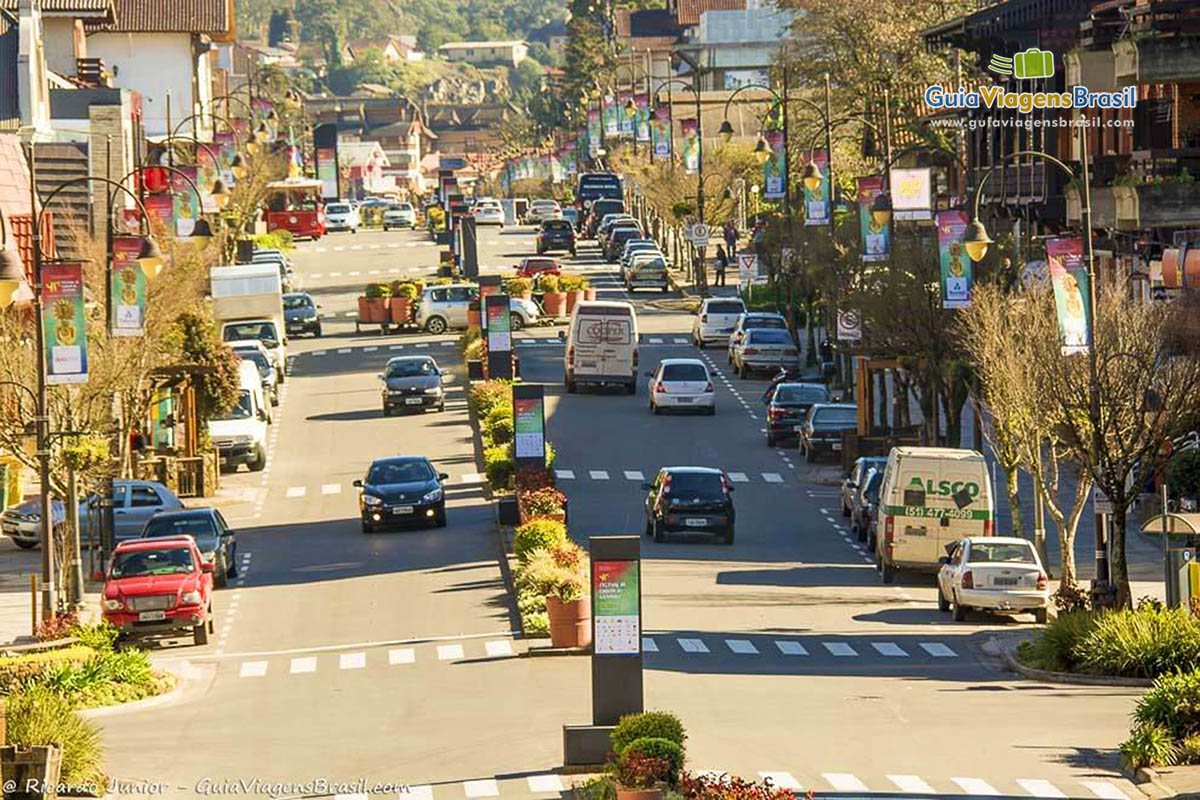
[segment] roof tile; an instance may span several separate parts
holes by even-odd
[[[109,32],[183,32],[225,35],[233,32],[234,24],[231,0],[114,0],[117,21],[111,25],[87,25],[88,29]]]
[[[746,0],[678,0],[676,12],[676,18],[679,25],[690,26],[699,24],[700,14],[707,11],[728,10],[746,10]]]

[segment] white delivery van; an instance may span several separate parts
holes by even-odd
[[[262,379],[256,365],[248,361],[241,361],[239,368],[239,390],[237,400],[225,415],[208,420],[209,436],[218,450],[221,468],[235,470],[239,464],[246,464],[251,471],[260,471],[266,466],[268,413],[262,389]]]
[[[624,386],[627,393],[635,395],[638,359],[638,329],[635,311],[629,302],[607,301],[584,301],[576,304],[572,312],[567,331],[559,334],[566,342],[564,361],[565,386],[568,393],[574,393],[580,384]]]
[[[937,572],[947,544],[963,538],[994,535],[994,503],[986,460],[979,452],[966,449],[904,446],[891,448],[884,472],[876,518],[876,563],[885,583],[892,583],[897,569]]]
[[[222,341],[229,342],[255,340],[260,341],[270,356],[280,383],[286,380],[286,339],[284,323],[282,281],[276,264],[259,263],[215,267],[210,269],[210,282],[214,316]]]

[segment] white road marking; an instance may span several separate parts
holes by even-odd
[[[644,476],[641,471],[636,471],[626,470],[624,472],[624,476],[627,480],[636,481],[644,481]]]
[[[768,483],[783,483],[783,478],[780,474],[771,472],[772,473],[762,473],[763,479]]]
[[[934,642],[932,643],[920,643],[921,648],[934,657],[957,657],[958,654],[952,649],[946,645],[941,643]]]
[[[730,639],[725,641],[726,644],[731,651],[736,654],[745,654],[750,655],[760,653],[751,641],[747,640]]]
[[[259,661],[251,661],[245,662],[240,666],[239,677],[243,678],[250,677],[262,677],[266,675],[268,666],[268,662],[264,660]]]
[[[1107,781],[1099,780],[1082,780],[1081,783],[1100,799],[1107,800],[1128,800],[1128,796],[1116,786]]]
[[[286,497],[291,498],[296,498],[305,496],[307,489],[306,487],[301,486],[299,487],[289,487],[286,492]]]
[[[571,470],[556,469],[555,472],[556,478],[562,480],[567,480],[574,479],[576,474]]]
[[[565,791],[561,778],[555,774],[548,774],[546,775],[535,775],[527,777],[527,782],[530,792],[535,793],[547,793],[558,794]]]
[[[351,669],[361,669],[365,667],[366,663],[366,653],[360,651],[340,654],[339,659],[339,668],[344,670]]]
[[[337,351],[338,354],[346,354],[352,352],[351,348],[338,348]]]
[[[459,478],[459,483],[472,485],[476,484],[480,484],[484,482],[487,477],[481,473],[466,473]]]
[[[659,652],[658,646],[655,640],[651,637],[642,637],[642,648],[643,652]]]
[[[952,777],[951,780],[959,786],[966,794],[975,795],[997,795],[1002,794],[985,780],[974,778]]]
[[[465,658],[462,644],[451,644],[449,645],[439,645],[437,648],[438,660],[452,660]]]
[[[314,356],[324,356],[327,352],[324,350],[316,350],[318,351],[313,351],[308,354]]]
[[[710,651],[703,641],[699,639],[684,638],[680,638],[676,640],[684,651],[690,653],[709,653]]]
[[[873,642],[872,647],[882,655],[890,657],[908,657],[908,653],[899,646],[894,643],[888,642]]]
[[[662,344],[664,343],[662,338],[653,337],[648,339],[648,342],[652,344]]]
[[[485,642],[485,649],[487,656],[492,657],[510,656],[513,655],[513,651],[511,642],[507,640],[498,640],[496,641],[489,641]]]
[[[865,792],[869,791],[866,785],[858,778],[854,774],[836,773],[823,773],[822,777],[832,786],[835,791],[846,792]]]
[[[609,480],[609,472],[602,470],[589,470],[589,477],[594,480]]]
[[[315,673],[317,666],[317,661],[316,657],[300,657],[291,659],[290,670],[290,674]]]
[[[925,793],[930,794],[934,793],[933,788],[925,781],[918,776],[908,775],[888,775],[887,777],[900,791],[908,793]]]
[[[776,640],[775,645],[780,650],[783,655],[796,656],[805,656],[809,655],[807,649],[801,644],[797,642],[782,640]]]
[[[1060,790],[1049,781],[1040,779],[1016,779],[1016,783],[1032,796],[1043,798],[1067,798],[1066,794]]]
[[[428,348],[429,344],[425,342],[415,343],[415,347],[420,348]]]
[[[463,784],[465,795],[468,798],[490,797],[499,796],[498,782],[494,779],[483,779],[479,780],[467,781]]]
[[[400,648],[398,649],[389,649],[388,654],[388,665],[407,664],[415,663],[415,650],[411,648]]]
[[[759,771],[759,777],[770,781],[772,786],[777,788],[795,791],[800,791],[803,787],[789,772],[769,772]]]
[[[433,794],[431,785],[418,785],[416,786],[406,786],[402,794],[405,800],[433,800]]]
[[[325,484],[320,488],[323,495],[341,494],[341,484]]]
[[[391,345],[387,348],[390,350],[401,350],[405,347],[401,344],[393,344],[395,345]]]
[[[685,337],[676,337],[672,340],[674,344],[685,344],[683,345],[689,344],[689,340]]]
[[[749,478],[745,473],[737,472],[729,472],[728,476],[731,482],[738,483],[745,483],[749,482]]]
[[[840,657],[854,657],[859,655],[853,647],[845,643],[839,642],[823,642],[823,647],[832,655]]]
[[[331,272],[330,274],[329,272],[329,277],[333,278],[334,277],[341,277],[343,273],[341,272]]]
[[[378,346],[369,346],[362,348],[362,352],[373,352],[378,350]]]
[[[352,277],[361,275],[361,271],[348,271],[347,275]]]

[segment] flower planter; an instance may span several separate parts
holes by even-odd
[[[481,327],[481,311],[478,309],[468,309],[467,314],[467,326],[477,328]]]
[[[585,299],[585,290],[579,289],[581,290],[574,290],[566,293],[567,298],[565,311],[567,315],[570,315],[576,305]]]
[[[520,524],[518,503],[515,497],[511,496],[502,496],[497,499],[497,514],[499,523],[503,525],[516,525]]]
[[[389,299],[390,321],[397,324],[407,324],[411,319],[413,304],[411,299],[407,297],[393,297]]]
[[[594,288],[588,288],[584,290],[584,299],[587,301],[593,301],[597,299],[597,290]]]
[[[638,789],[622,787],[618,784],[616,790],[617,800],[662,800],[666,791],[662,788],[646,789]]]
[[[360,322],[371,323],[385,323],[390,322],[389,297],[371,297],[359,296],[358,301],[358,313]]]
[[[565,603],[555,596],[547,596],[546,601],[552,643],[555,648],[574,648],[585,647],[591,644],[590,598],[586,597]]]
[[[567,294],[562,292],[546,292],[543,296],[543,308],[547,316],[554,317],[561,317],[566,315],[567,301]]]

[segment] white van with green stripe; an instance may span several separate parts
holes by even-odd
[[[906,446],[891,448],[880,491],[879,511],[876,517],[875,547],[876,563],[885,583],[892,583],[897,569],[936,573],[947,544],[965,538],[994,535],[994,504],[986,461],[980,453],[966,449]]]

